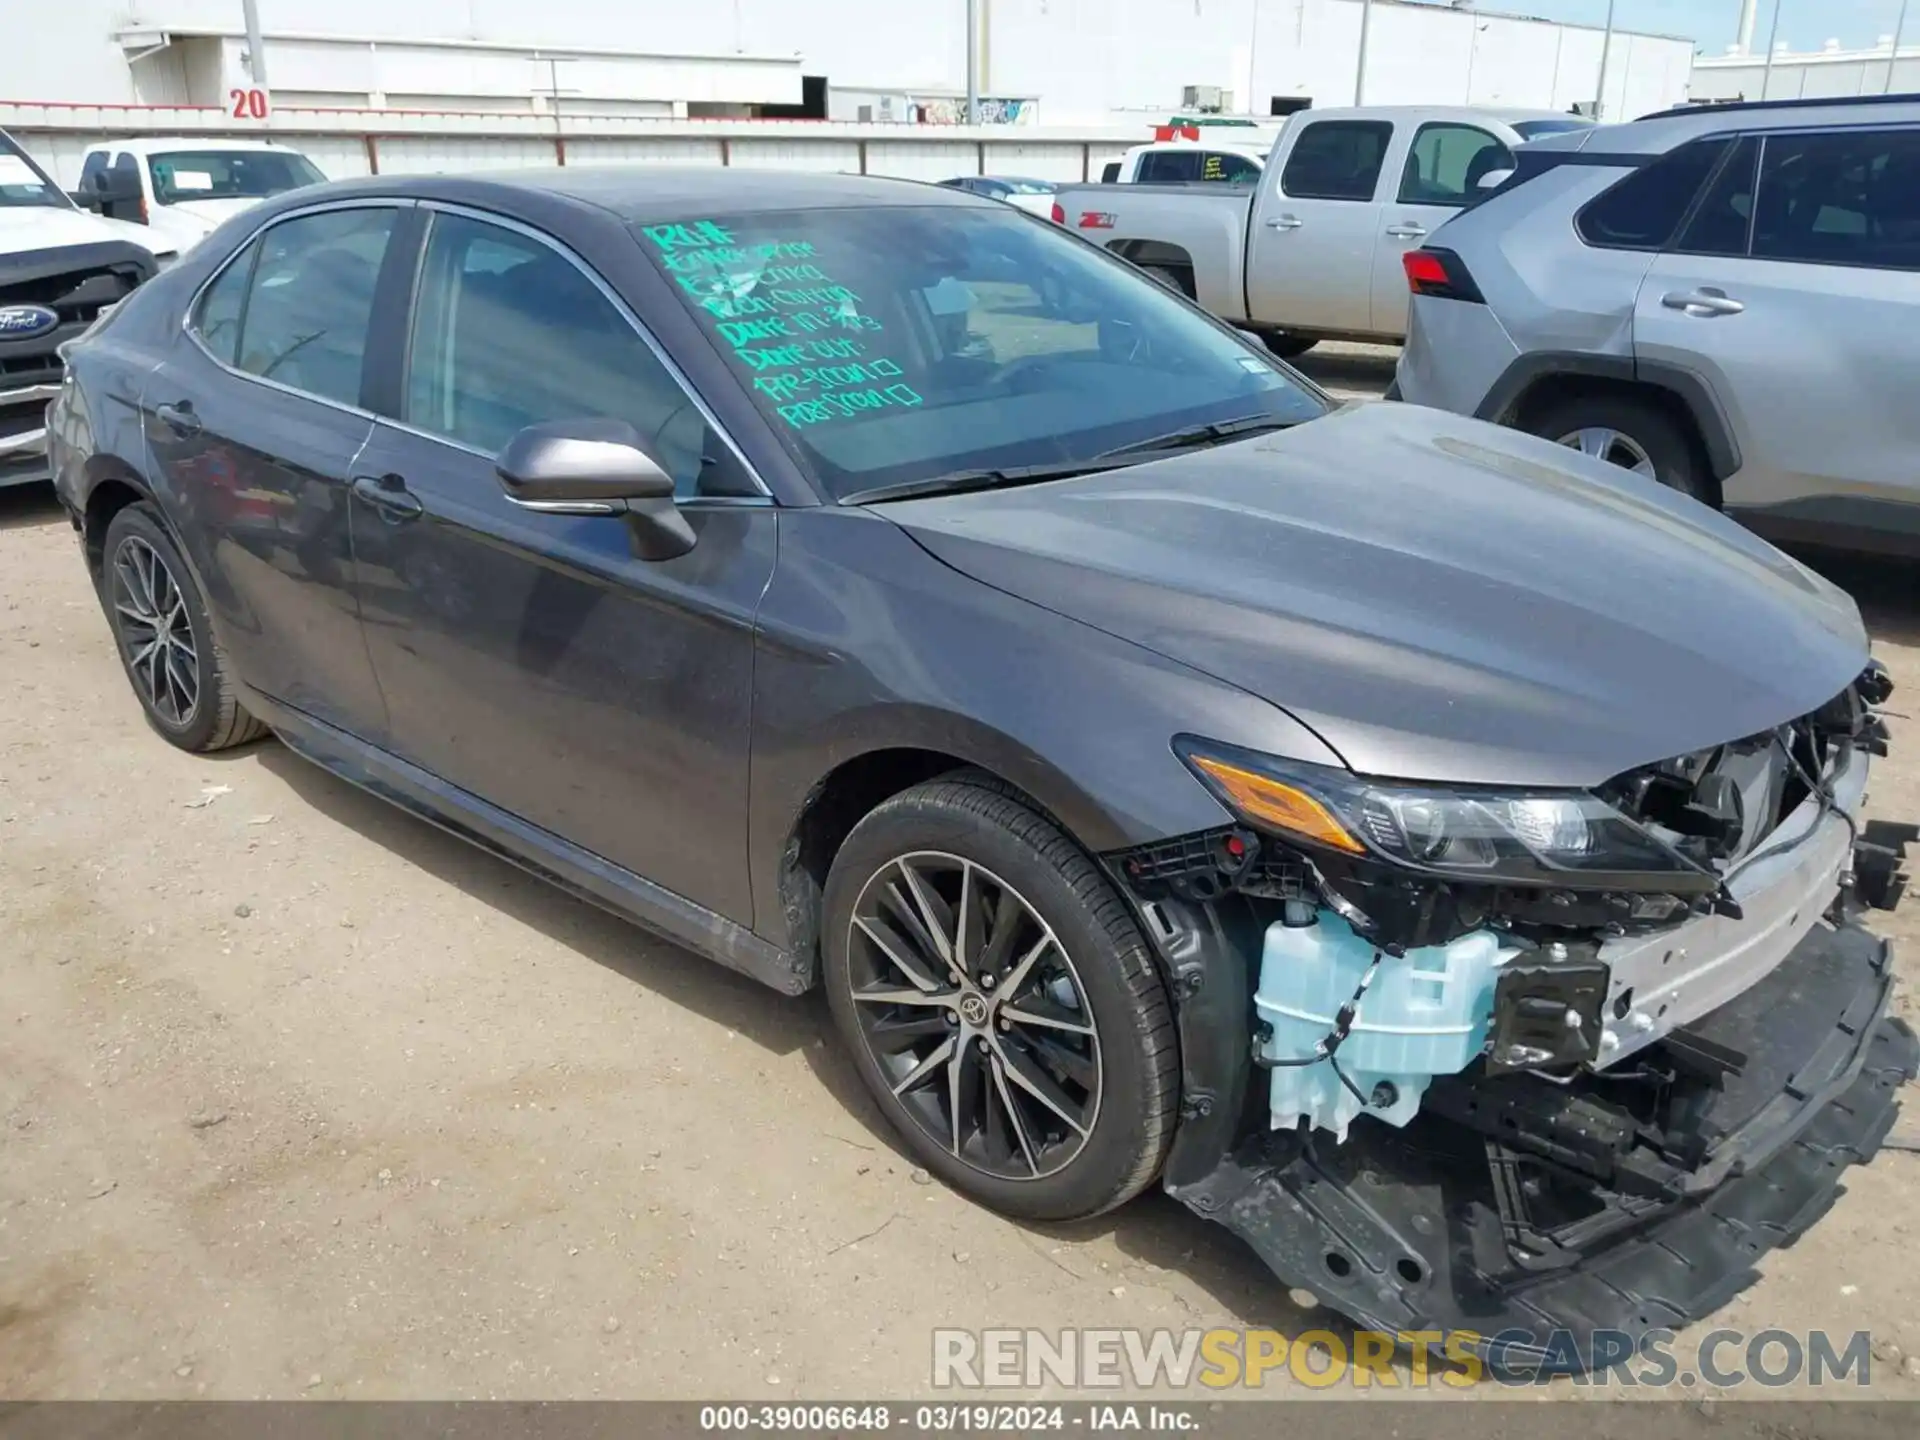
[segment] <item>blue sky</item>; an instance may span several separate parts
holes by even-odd
[[[1817,49],[1827,38],[1837,38],[1848,48],[1871,45],[1879,35],[1892,33],[1901,0],[1783,0],[1779,38],[1796,50]],[[1617,0],[1616,24],[1624,28],[1691,36],[1709,53],[1719,53],[1736,38],[1741,0]],[[1604,23],[1607,0],[1483,0],[1483,8],[1593,24]],[[1754,49],[1764,50],[1773,17],[1774,0],[1760,0]],[[1910,9],[1906,42],[1920,45],[1920,2]]]

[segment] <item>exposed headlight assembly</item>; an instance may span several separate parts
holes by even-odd
[[[1455,881],[1607,891],[1657,890],[1671,894],[1708,894],[1720,888],[1720,878],[1685,857],[1594,794],[1581,791],[1537,791],[1444,787],[1372,780],[1329,768],[1298,764],[1184,735],[1175,739],[1175,750],[1215,796],[1247,824],[1319,851],[1377,861]]]

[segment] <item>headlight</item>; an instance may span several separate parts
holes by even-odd
[[[1719,888],[1719,877],[1684,857],[1606,802],[1587,792],[1467,789],[1376,781],[1323,767],[1303,765],[1185,736],[1175,739],[1175,750],[1221,802],[1250,825],[1325,852],[1377,861],[1460,881],[1602,890],[1648,889],[1680,894],[1706,894]]]

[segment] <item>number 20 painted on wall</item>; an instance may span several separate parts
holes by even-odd
[[[238,119],[266,120],[269,116],[270,108],[268,93],[262,88],[231,88],[229,96],[232,117]]]

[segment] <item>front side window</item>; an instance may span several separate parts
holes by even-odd
[[[1231,152],[1207,152],[1204,156],[1200,178],[1205,181],[1233,184],[1251,184],[1256,182],[1261,172],[1261,167],[1246,156]]]
[[[1482,178],[1496,170],[1513,168],[1512,154],[1498,138],[1474,126],[1444,123],[1424,124],[1416,135],[1404,167],[1398,197],[1399,203],[1462,206],[1472,198]]]
[[[147,159],[155,202],[164,205],[203,200],[268,197],[324,180],[324,176],[303,156],[287,152],[242,150],[174,152],[152,155]]]
[[[203,296],[194,327],[211,352],[238,369],[338,403],[357,406],[360,402],[362,364],[371,322],[375,287],[398,214],[391,208],[354,208],[301,216],[274,225],[230,263]]]
[[[1920,269],[1920,130],[1841,130],[1814,134],[1766,136],[1761,163],[1751,251],[1754,258],[1851,265],[1905,271]]]
[[[1248,419],[1303,420],[1322,414],[1322,403],[1269,358],[1129,266],[1059,231],[1004,209],[881,206],[683,218],[638,226],[639,240],[798,463],[834,497],[981,468],[1069,465],[1193,426]]]
[[[1389,121],[1320,121],[1305,126],[1296,138],[1282,175],[1281,188],[1288,197],[1353,201],[1372,201],[1394,129]]]
[[[492,456],[527,425],[572,419],[614,418],[634,425],[649,456],[670,473],[681,496],[756,493],[711,433],[703,414],[627,318],[577,265],[557,250],[520,233],[461,215],[435,215],[423,262],[407,379],[405,419],[409,424]]]
[[[1660,250],[1671,242],[1697,196],[1708,181],[1730,141],[1723,136],[1690,143],[1635,170],[1582,209],[1576,219],[1576,229],[1585,242],[1605,249]]]

